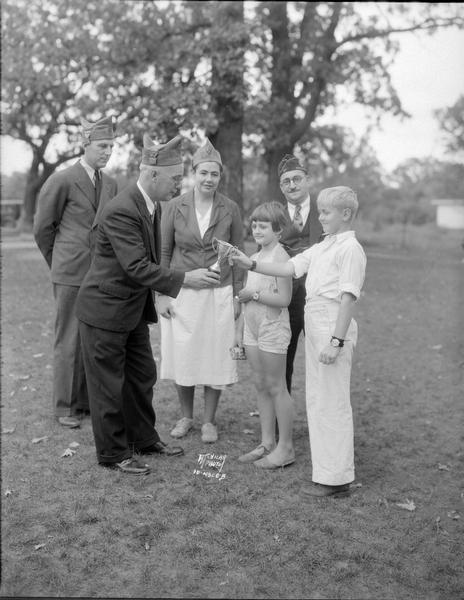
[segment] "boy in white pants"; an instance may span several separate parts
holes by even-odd
[[[354,480],[354,438],[352,413],[350,399],[350,382],[352,355],[357,338],[357,325],[353,317],[355,303],[359,297],[365,276],[366,256],[351,227],[359,205],[354,191],[344,186],[322,189],[317,200],[319,218],[325,234],[324,240],[292,258],[287,263],[265,263],[253,261],[238,250],[232,259],[245,268],[267,275],[300,277],[307,272],[305,313],[306,377],[306,403],[312,463],[312,484],[301,489],[304,495],[324,497],[340,497],[350,495],[350,485]]]

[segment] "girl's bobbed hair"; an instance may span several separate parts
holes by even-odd
[[[276,201],[259,204],[253,211],[250,217],[250,221],[251,223],[255,221],[270,222],[274,232],[279,232],[286,226],[289,224],[289,218],[282,204]]]

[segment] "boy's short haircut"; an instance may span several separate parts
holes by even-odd
[[[250,222],[257,221],[270,222],[272,226],[272,230],[276,232],[280,231],[289,224],[289,218],[282,204],[276,201],[259,204],[253,211],[250,217]]]
[[[356,214],[359,206],[356,193],[350,188],[346,186],[334,186],[336,187],[326,188],[321,191],[318,196],[317,201],[327,201],[332,203],[332,205],[339,209],[350,208],[353,219]]]

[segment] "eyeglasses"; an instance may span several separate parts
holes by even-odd
[[[280,186],[285,188],[290,186],[292,182],[294,185],[298,185],[302,182],[304,178],[303,176],[298,176],[298,175],[291,178],[288,178],[284,179],[280,182]]]

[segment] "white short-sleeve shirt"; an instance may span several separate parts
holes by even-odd
[[[295,279],[307,273],[306,284],[306,301],[310,300],[316,297],[326,298],[332,300],[340,301],[343,293],[348,292],[358,299],[364,282],[366,265],[366,256],[362,247],[357,240],[353,230],[338,234],[326,236],[324,240],[290,259],[294,263]]]

